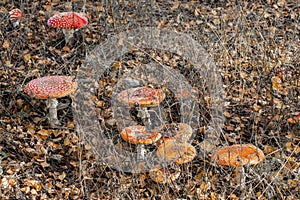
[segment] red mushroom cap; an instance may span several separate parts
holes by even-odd
[[[53,16],[49,19],[47,23],[50,27],[66,29],[77,29],[86,26],[88,22],[88,19],[82,13],[70,12],[63,12]]]
[[[123,91],[118,94],[118,100],[131,106],[132,106],[136,103],[137,103],[142,107],[153,107],[157,106],[164,100],[165,96],[164,92],[160,89],[156,89],[148,87],[139,87],[135,88],[131,88]]]
[[[160,139],[161,135],[159,132],[153,131],[147,131],[144,126],[137,125],[135,126],[130,126],[121,131],[121,136],[122,138],[127,141],[134,144],[151,144],[155,142]]]
[[[234,144],[236,145],[226,146],[218,149],[212,154],[211,159],[217,164],[224,166],[230,166],[237,167],[245,165],[255,165],[263,161],[265,157],[263,151],[261,150],[257,147],[252,144]]]
[[[16,8],[16,9],[11,10],[9,13],[11,19],[20,18],[22,17],[22,11],[20,9]]]
[[[73,92],[74,92],[77,87],[77,83],[73,81],[73,78],[69,76],[48,76],[46,77],[38,78],[30,81],[24,88],[24,90],[28,95],[33,97],[42,99],[53,98],[58,98],[62,97],[67,96]]]

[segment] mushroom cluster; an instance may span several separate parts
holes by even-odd
[[[25,84],[24,90],[29,96],[40,99],[48,99],[46,104],[49,109],[49,117],[50,127],[54,128],[60,125],[57,115],[57,111],[58,101],[55,99],[67,96],[75,91],[77,87],[77,83],[69,76],[48,76],[46,77],[38,78],[31,81],[26,85]],[[74,32],[78,29],[87,25],[88,21],[84,14],[80,13],[72,12],[62,12],[51,17],[47,22],[50,27],[63,29],[63,32],[65,36],[66,43],[69,43],[70,38],[72,38]],[[14,23],[18,23],[18,19],[22,17],[22,11],[19,9],[14,9],[9,12],[10,18]]]
[[[117,99],[121,102],[130,106],[137,110],[137,115],[142,121],[143,125],[131,126],[125,128],[121,133],[121,137],[125,140],[129,142],[137,145],[139,158],[137,159],[144,159],[145,152],[144,145],[147,144],[152,144],[159,140],[162,135],[158,132],[150,129],[152,125],[151,122],[150,115],[147,109],[149,107],[153,107],[157,106],[164,100],[165,96],[162,90],[148,87],[137,87],[135,88],[130,88],[123,91],[119,93]]]
[[[121,137],[126,141],[137,145],[138,159],[145,159],[146,150],[144,146],[145,145],[153,144],[160,140],[160,143],[157,149],[156,154],[160,164],[157,164],[149,173],[150,178],[159,183],[169,183],[179,177],[180,173],[180,169],[179,165],[184,163],[191,162],[196,157],[197,153],[195,147],[188,142],[192,135],[193,130],[187,123],[167,123],[161,126],[153,127],[148,108],[154,107],[160,105],[165,98],[164,92],[160,89],[156,89],[144,86],[145,87],[139,87],[127,89],[120,92],[117,97],[118,101],[128,105],[137,110],[137,117],[141,119],[143,125],[135,125],[124,128],[121,132]]]

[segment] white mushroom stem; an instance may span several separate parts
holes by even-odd
[[[20,23],[20,20],[18,19],[12,19],[13,26],[14,28],[19,27]]]
[[[63,32],[65,36],[66,43],[68,44],[71,38],[73,38],[73,35],[76,30],[72,29],[63,29]]]
[[[145,129],[151,129],[151,125],[152,125],[149,112],[148,111],[146,107],[145,107],[143,108],[142,108],[138,110],[138,114],[137,116],[141,118],[143,123],[145,124],[143,125],[147,128]]]
[[[236,182],[240,185],[240,189],[243,190],[245,186],[245,171],[243,166],[238,166],[240,167],[236,167],[235,170],[235,178]]]
[[[144,160],[145,156],[145,155],[147,152],[146,148],[145,150],[145,145],[143,144],[138,144],[137,147],[137,160],[139,161]]]
[[[58,103],[57,99],[53,98],[50,98],[48,99],[46,104],[48,109],[49,109],[49,120],[51,127],[55,127],[59,125],[60,125],[60,123],[57,116],[57,107]]]

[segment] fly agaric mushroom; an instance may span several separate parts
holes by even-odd
[[[148,87],[135,87],[137,88],[132,88],[125,90],[122,91],[118,96],[118,100],[131,106],[133,106],[138,102],[141,107],[153,107],[157,106],[164,100],[165,96],[165,95],[161,89],[156,89]]]
[[[19,21],[22,16],[22,11],[20,9],[16,8],[14,9],[9,12],[10,18],[10,19],[13,23],[13,27],[15,27],[19,26]]]
[[[265,156],[262,150],[252,144],[235,144],[237,145],[233,145],[224,147],[218,149],[212,154],[211,159],[213,162],[219,165],[224,166],[230,166],[235,167],[236,180],[240,182],[241,182],[241,184],[242,188],[245,182],[244,177],[244,170],[243,166],[246,165],[254,165],[258,164],[264,160]]]
[[[143,159],[145,153],[144,144],[152,144],[154,143],[161,138],[161,134],[159,132],[153,131],[149,131],[145,130],[145,126],[135,125],[137,126],[130,126],[121,131],[121,137],[126,141],[133,144],[136,144],[137,146],[138,155]]]
[[[161,167],[161,165],[155,165],[153,169],[151,171],[150,169],[149,175],[152,180],[158,183],[166,184],[170,184],[171,183],[178,178],[179,178],[181,170],[179,166],[174,164],[169,167]]]
[[[174,162],[177,164],[181,164],[185,163],[190,162],[196,157],[197,153],[195,147],[188,143],[182,143],[178,142],[175,140],[167,140],[167,141],[160,145],[157,150],[156,155],[162,160],[170,162]]]
[[[265,157],[263,151],[258,148],[252,144],[236,144],[238,145],[234,145],[223,147],[218,149],[212,154],[211,159],[217,164],[224,166],[230,166],[237,167],[247,165],[254,165],[260,163],[264,158]]]
[[[78,29],[87,25],[88,21],[84,14],[75,12],[63,12],[50,17],[47,23],[50,27],[62,29],[65,36],[66,43],[69,43],[69,40],[73,37],[73,33]]]
[[[158,127],[155,129],[161,133],[162,133],[162,140],[164,141],[171,140],[175,140],[179,142],[188,142],[188,141],[191,137],[193,132],[192,127],[185,123],[169,123],[171,124],[166,124]]]
[[[72,77],[68,76],[48,76],[40,78],[39,78],[32,80],[28,83],[25,85],[24,90],[29,96],[40,99],[47,99],[47,104],[46,104],[49,109],[49,114],[51,128],[56,126],[61,124],[60,123],[57,116],[57,109],[58,101],[55,99],[58,98],[64,97],[69,95],[75,91],[77,87],[77,83],[74,81]]]
[[[117,97],[119,101],[129,105],[139,110],[137,116],[141,118],[145,126],[148,128],[151,126],[150,116],[147,107],[153,107],[157,106],[164,100],[165,96],[164,92],[160,89],[156,89],[148,87],[135,87],[137,88],[132,88],[125,90],[124,90],[118,94],[118,97]]]

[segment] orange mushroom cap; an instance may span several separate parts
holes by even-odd
[[[63,12],[50,17],[47,23],[50,27],[66,29],[77,29],[86,26],[88,22],[88,19],[83,15],[85,14],[74,12]]]
[[[75,91],[77,87],[77,83],[75,81],[74,82],[72,77],[68,76],[48,76],[40,78],[39,78],[32,80],[24,86],[24,91],[30,96],[41,99],[54,98],[58,98],[62,97],[67,96]]]
[[[132,106],[136,103],[137,103],[142,107],[153,107],[158,105],[164,100],[165,96],[164,92],[160,89],[156,89],[148,87],[139,87],[135,88],[132,88],[125,90],[118,94],[118,100],[131,106]]]
[[[20,9],[16,8],[14,9],[9,12],[10,18],[11,19],[21,18],[22,16],[22,11]]]
[[[180,143],[175,140],[167,140],[167,141],[160,145],[158,148],[156,153],[159,158],[163,160],[168,161],[174,162],[177,164],[181,164],[185,163],[190,162],[196,157],[197,153],[195,147],[188,143]]]
[[[236,144],[238,145],[234,145],[223,147],[218,149],[212,154],[211,159],[211,160],[217,164],[225,166],[232,166],[236,167],[246,165],[254,165],[259,163],[263,161],[265,156],[262,150],[252,144]]]
[[[159,165],[155,165],[154,167],[149,173],[150,178],[154,181],[158,183],[167,184],[165,183],[170,184],[170,183],[178,178],[179,178],[181,170],[179,166],[177,165],[173,165],[168,168],[163,168]]]
[[[161,135],[160,133],[155,131],[151,131],[145,130],[145,126],[135,125],[137,126],[130,126],[121,131],[121,136],[122,138],[127,141],[134,144],[151,144],[155,142],[160,139]]]
[[[188,124],[184,123],[169,123],[171,124],[167,124],[157,127],[156,130],[163,134],[163,141],[172,140],[174,139],[180,142],[186,142],[191,138],[193,131],[191,127]]]

